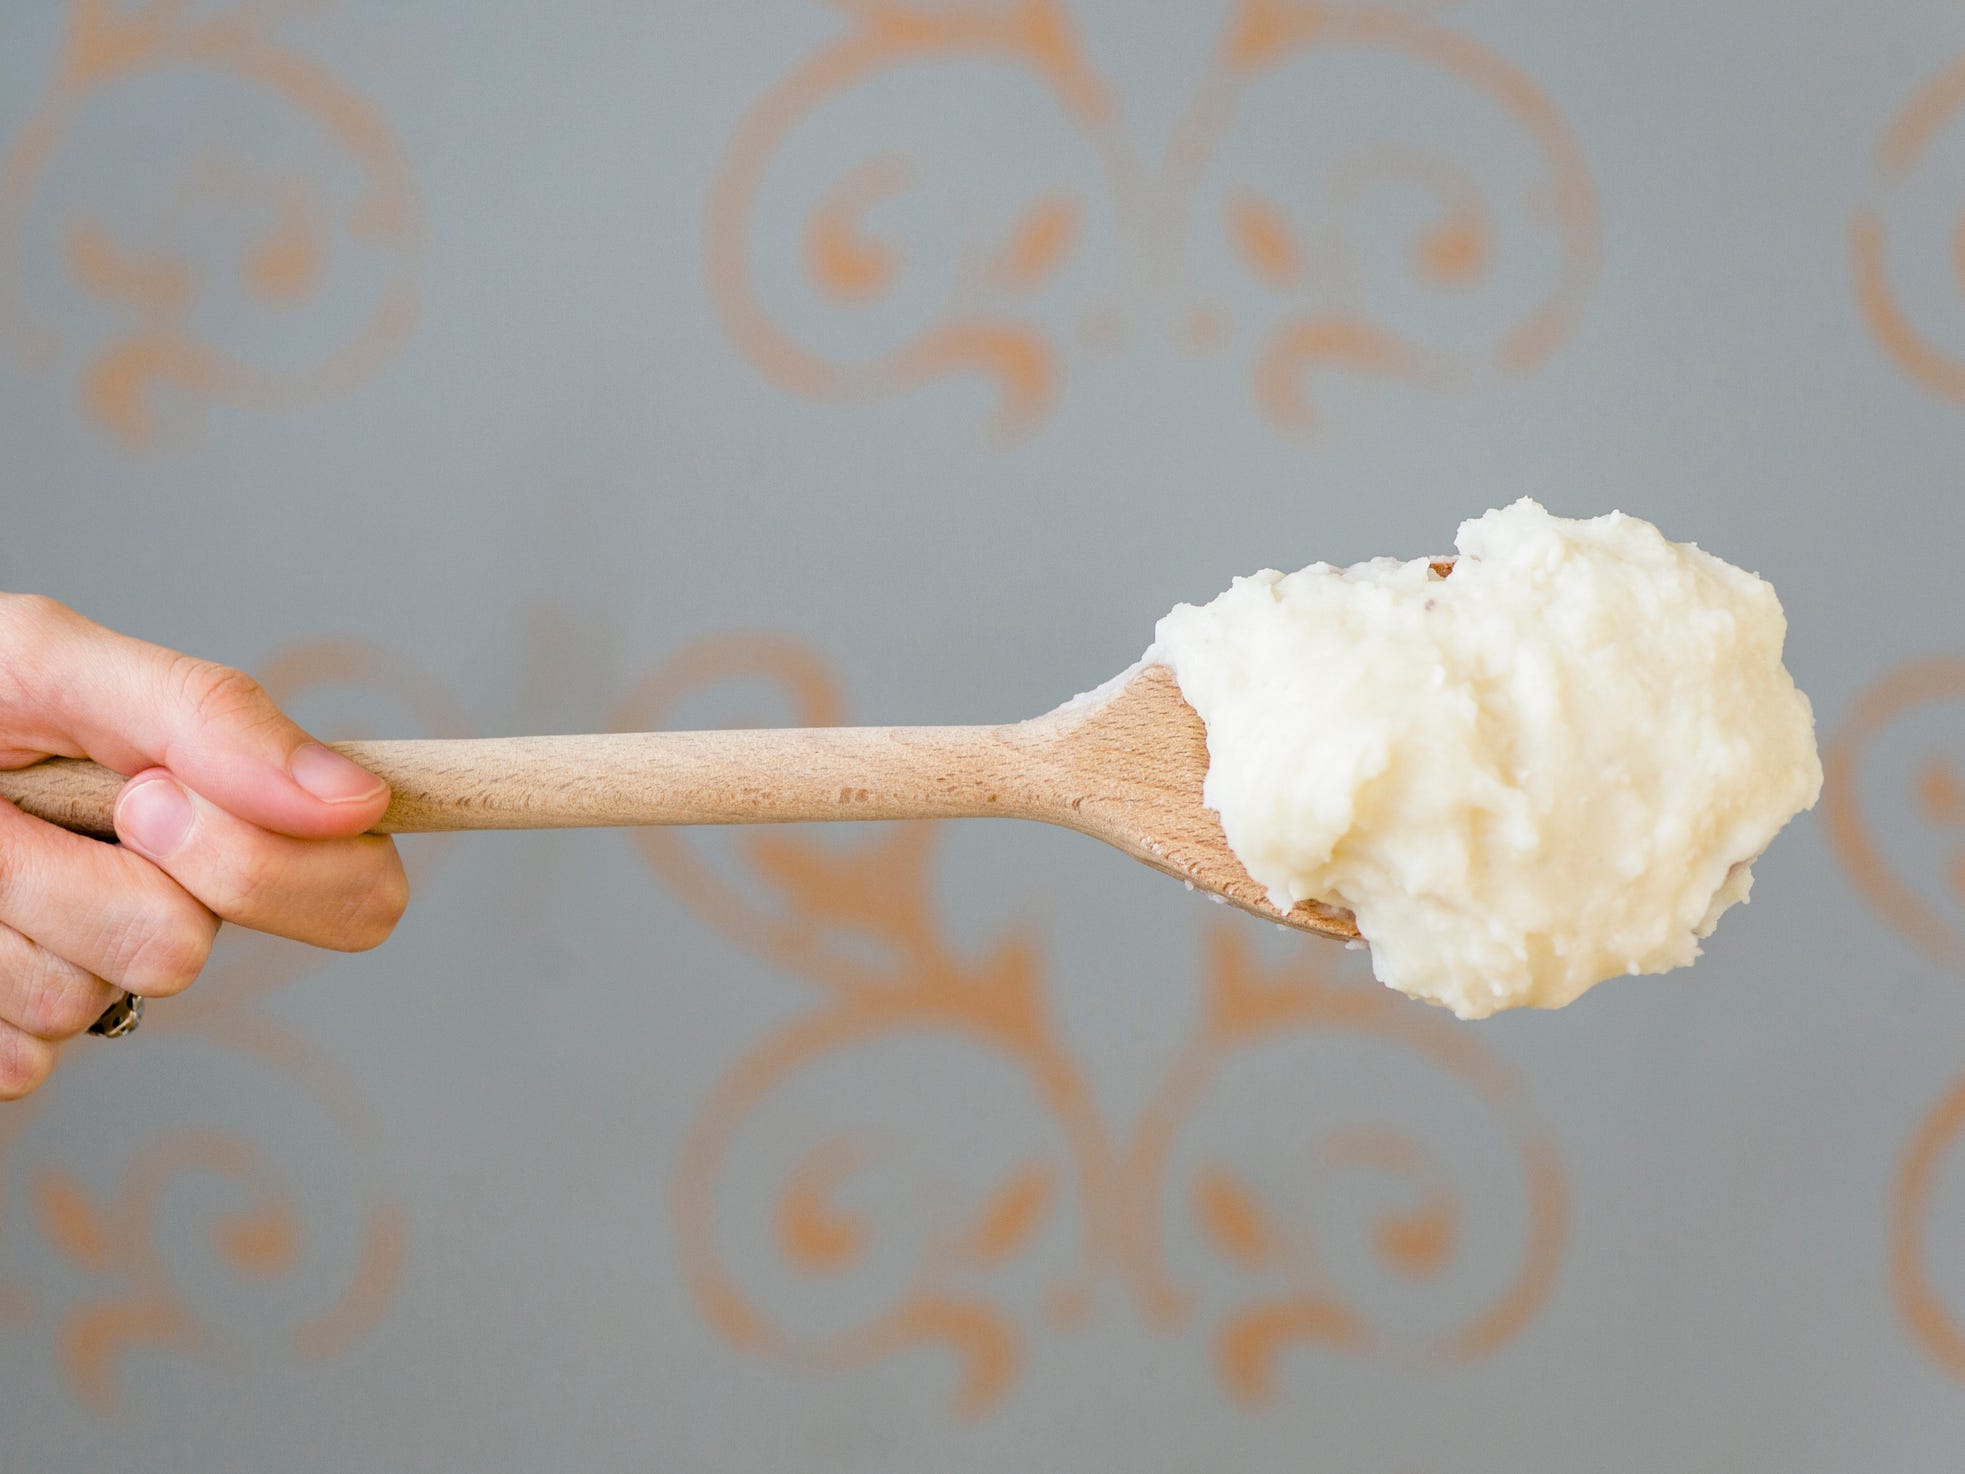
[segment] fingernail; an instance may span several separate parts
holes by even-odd
[[[160,776],[146,780],[126,789],[118,802],[114,816],[117,832],[130,846],[151,859],[165,860],[177,853],[187,841],[194,823],[194,810],[184,789],[171,778]]]
[[[307,743],[296,749],[289,760],[290,771],[296,782],[314,797],[328,803],[340,804],[368,800],[383,792],[386,786],[382,780],[345,757],[318,743]]]

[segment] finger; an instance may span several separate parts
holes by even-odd
[[[56,1061],[57,1045],[34,1037],[10,1023],[0,1022],[0,1101],[18,1100],[30,1093],[46,1080]]]
[[[52,1042],[83,1034],[120,995],[121,991],[73,963],[40,946],[12,927],[0,925],[0,1019],[33,1037]]]
[[[316,741],[283,714],[263,689],[241,672],[109,631],[48,598],[0,594],[0,753],[81,755],[126,774],[154,766],[166,766],[195,791],[261,828],[306,838],[360,834],[381,819],[389,792],[383,781]]]
[[[115,815],[118,836],[219,917],[253,929],[339,950],[365,950],[384,941],[400,918],[408,900],[408,881],[392,841],[380,836],[303,840],[257,828],[187,789],[164,769],[151,769],[133,777],[120,794]]]
[[[190,985],[204,965],[217,929],[217,918],[153,863],[128,849],[72,834],[0,802],[0,920],[47,950],[131,993],[154,997],[170,996]]]

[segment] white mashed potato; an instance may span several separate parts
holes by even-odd
[[[1160,622],[1149,658],[1167,663],[1206,727],[1210,764],[1203,793],[1236,855],[1282,910],[1310,898],[1351,909],[1384,983],[1473,1019],[1515,1006],[1559,1007],[1610,975],[1661,972],[1693,961],[1724,909],[1748,895],[1751,862],[1791,817],[1816,803],[1822,780],[1810,705],[1782,664],[1786,619],[1771,585],[1632,516],[1565,520],[1527,499],[1462,525],[1449,578],[1417,559],[1253,574],[1205,606],[1179,605]]]

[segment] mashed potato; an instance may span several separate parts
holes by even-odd
[[[1205,606],[1179,605],[1160,622],[1149,658],[1165,662],[1206,726],[1210,762],[1204,792],[1239,860],[1282,910],[1310,898],[1351,909],[1383,982],[1472,1019],[1514,1006],[1560,1007],[1609,975],[1661,972],[1693,961],[1723,910],[1748,896],[1749,864],[1792,816],[1816,802],[1822,779],[1810,706],[1782,664],[1785,618],[1771,585],[1632,516],[1562,519],[1526,499],[1461,525],[1450,578],[1422,559],[1252,574]]]

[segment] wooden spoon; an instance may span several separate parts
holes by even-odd
[[[1310,901],[1280,913],[1228,848],[1217,815],[1201,803],[1208,758],[1204,728],[1165,666],[1144,664],[1035,720],[997,726],[725,730],[448,740],[362,741],[332,745],[391,784],[392,800],[376,832],[1001,817],[1047,822],[1088,834],[1240,908],[1292,928],[1346,940],[1359,938],[1350,913]],[[0,795],[27,812],[78,832],[113,839],[112,809],[124,776],[85,760],[54,758],[0,774]]]

